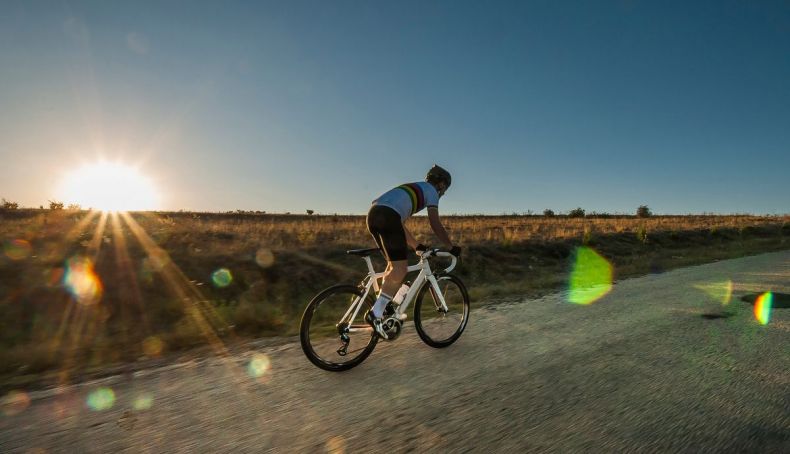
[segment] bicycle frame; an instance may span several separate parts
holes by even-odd
[[[452,262],[441,274],[448,273],[454,269],[457,263],[457,258],[451,254],[437,249],[432,249],[422,253],[420,261],[416,264],[408,267],[407,272],[419,271],[418,275],[414,280],[409,290],[404,297],[402,302],[396,308],[395,317],[401,320],[405,320],[405,313],[408,307],[422,287],[427,282],[431,287],[435,296],[438,297],[442,310],[447,311],[447,307],[436,277],[431,270],[428,260],[431,256],[442,257],[450,257]],[[364,288],[363,295],[354,299],[352,303],[338,324],[346,322],[348,327],[348,333],[370,331],[373,329],[366,323],[359,325],[352,325],[371,290],[377,293],[380,289],[379,280],[383,278],[384,272],[375,272],[370,256],[363,257],[368,269],[368,273],[359,285]]]

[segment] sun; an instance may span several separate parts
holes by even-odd
[[[159,195],[151,180],[140,174],[136,168],[121,163],[103,162],[99,162],[84,165],[66,174],[61,181],[58,191],[59,196],[68,204],[77,204],[81,207],[106,211],[137,211],[154,210],[158,208]]]

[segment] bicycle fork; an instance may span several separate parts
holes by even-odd
[[[430,275],[426,277],[430,285],[429,289],[433,297],[437,312],[439,312],[446,315],[448,312],[448,308],[444,297],[441,291],[438,281],[434,275]]]

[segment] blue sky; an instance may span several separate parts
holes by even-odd
[[[659,213],[737,212],[790,213],[790,6],[787,2],[705,1],[621,1],[413,2],[346,1],[286,2],[149,2],[3,1],[0,15],[0,196],[34,207],[58,197],[54,182],[80,164],[106,158],[132,164],[156,182],[164,209],[224,210],[249,209],[276,212],[364,213],[372,199],[395,184],[419,180],[435,161],[452,171],[455,181],[439,208],[446,213],[502,213],[583,208],[589,211],[631,213],[643,203]]]

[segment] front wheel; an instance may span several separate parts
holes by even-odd
[[[303,351],[309,360],[318,367],[330,371],[343,371],[356,366],[366,359],[376,346],[378,337],[363,319],[365,312],[373,306],[373,299],[368,293],[351,325],[348,319],[354,314],[349,312],[350,307],[364,295],[363,290],[352,285],[337,285],[326,289],[313,298],[306,308],[300,324],[300,340]]]
[[[425,283],[417,296],[414,309],[414,324],[419,336],[427,345],[437,348],[447,347],[456,341],[464,330],[468,321],[470,306],[468,292],[460,279],[452,275],[437,276],[438,286],[446,305],[446,310],[442,307],[440,299],[430,282]]]

